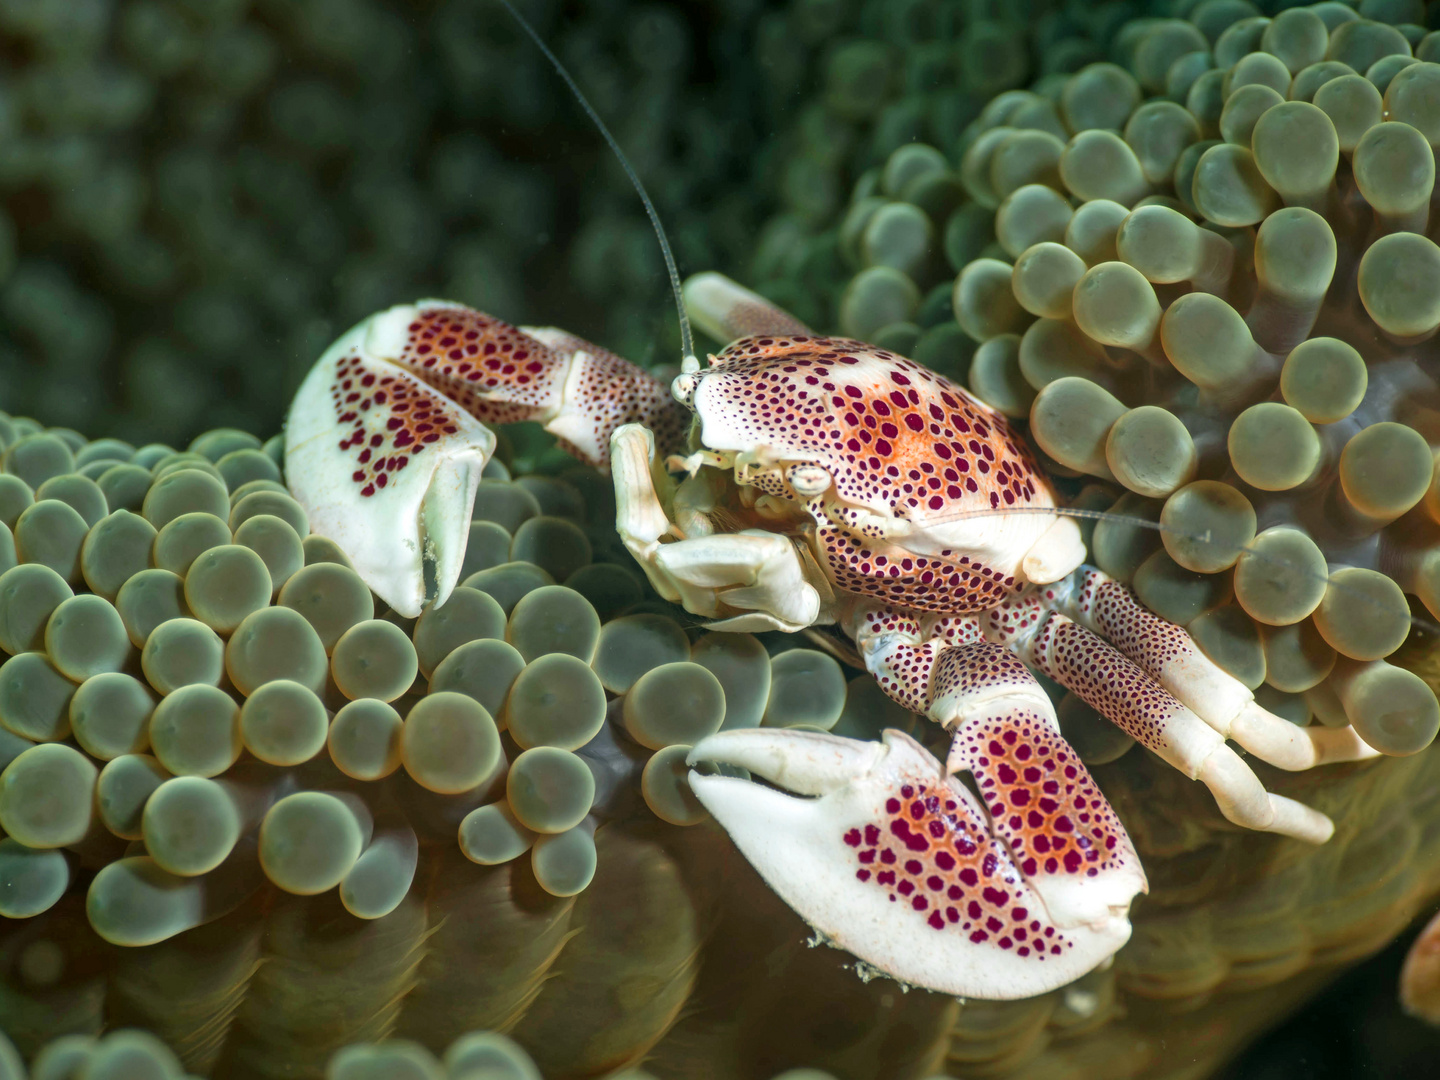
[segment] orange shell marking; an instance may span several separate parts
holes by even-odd
[[[719,450],[763,446],[786,462],[818,465],[827,470],[840,499],[892,517],[923,523],[946,519],[958,513],[1052,504],[1031,453],[1006,420],[950,381],[909,360],[850,339],[772,335],[740,339],[714,359],[695,391],[695,406],[705,421],[706,443]],[[981,610],[995,606],[1017,586],[1014,578],[960,551],[941,550],[936,556],[922,557],[881,539],[874,529],[822,528],[818,537],[834,582],[843,590],[913,609],[946,613]],[[783,499],[794,497],[774,473],[757,472],[740,478]],[[710,420],[713,415],[727,445],[714,446]]]

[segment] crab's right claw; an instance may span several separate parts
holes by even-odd
[[[454,400],[426,384],[398,363],[420,310],[407,304],[372,316],[343,335],[320,358],[305,379],[291,407],[285,426],[286,474],[290,490],[306,512],[314,532],[332,539],[349,557],[363,580],[391,607],[408,618],[419,615],[428,598],[441,603],[454,587],[464,557],[472,507],[481,473],[495,446],[495,435]]]
[[[897,731],[886,731],[882,743],[867,743],[813,732],[752,729],[721,732],[699,742],[688,760],[738,765],[778,787],[691,770],[691,788],[770,886],[829,942],[903,983],[966,997],[1016,999],[1052,990],[1096,968],[1129,939],[1128,898],[1078,925],[1056,926],[1039,895],[1025,882],[1004,842],[992,834],[986,814],[970,792],[916,741]]]

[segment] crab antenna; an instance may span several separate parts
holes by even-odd
[[[999,508],[969,510],[927,519],[925,525],[943,525],[969,519],[1008,516],[1022,514],[1060,516],[1099,521],[1110,521],[1149,529],[1159,532],[1168,532],[1202,542],[1211,541],[1210,529],[1201,534],[1191,534],[1146,518],[1111,511],[1070,507],[1005,507]]]
[[[655,232],[661,248],[679,318],[682,350],[682,371],[689,373],[699,371],[698,360],[695,355],[691,325],[685,308],[677,266],[667,236],[650,197],[638,175],[609,129],[560,60],[509,0],[499,0],[522,29],[553,66],[607,142],[642,201]]]

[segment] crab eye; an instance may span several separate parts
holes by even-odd
[[[825,469],[814,465],[799,465],[790,467],[786,475],[787,481],[795,492],[802,497],[809,498],[817,496],[826,491],[832,484],[832,478]]]
[[[688,407],[693,407],[694,395],[699,383],[699,375],[687,372],[676,376],[671,385],[672,394],[676,401]]]

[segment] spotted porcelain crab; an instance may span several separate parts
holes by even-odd
[[[517,328],[456,304],[430,300],[381,312],[348,332],[322,356],[299,390],[286,426],[287,477],[315,530],[336,540],[378,595],[405,616],[446,599],[458,577],[477,483],[496,442],[486,423],[538,420],[578,457],[613,473],[620,535],[659,592],[725,631],[794,630],[827,624],[844,633],[889,697],[943,726],[953,738],[944,764],[908,735],[888,730],[877,744],[788,729],[727,730],[695,745],[691,759],[742,768],[691,774],[692,789],[769,884],[825,938],[896,980],[957,995],[1018,999],[1059,986],[1107,960],[1129,937],[1128,905],[1147,879],[1123,826],[1058,728],[1055,711],[1032,669],[1067,687],[1177,769],[1206,784],[1231,822],[1320,844],[1333,824],[1316,810],[1268,792],[1226,739],[1286,770],[1374,755],[1351,729],[1300,728],[1260,708],[1244,686],[1207,659],[1184,631],[1142,608],[1127,588],[1088,566],[1076,522],[1055,512],[1056,496],[1017,430],[963,389],[916,363],[857,341],[820,336],[719,274],[689,280],[685,304],[705,330],[732,343],[703,369],[691,359],[671,387],[617,356],[557,329]]]

